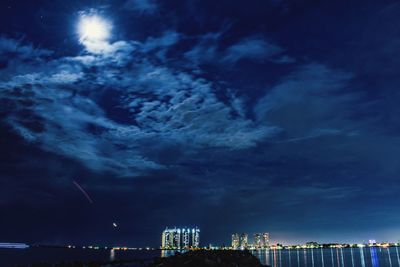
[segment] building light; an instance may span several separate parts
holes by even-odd
[[[167,227],[162,233],[162,237],[161,246],[162,249],[193,249],[199,247],[200,237],[200,231],[197,227],[192,229],[188,228],[175,228],[171,229]]]

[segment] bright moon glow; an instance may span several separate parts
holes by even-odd
[[[95,15],[91,15],[93,16],[82,16],[80,21],[79,24],[79,29],[80,41],[83,42],[87,41],[92,42],[101,42],[105,41],[109,38],[110,34],[111,26],[107,21]]]

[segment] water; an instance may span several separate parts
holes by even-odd
[[[383,248],[351,248],[341,249],[337,248],[319,249],[264,250],[252,251],[252,253],[260,259],[261,263],[275,267],[400,267],[399,249],[397,247]],[[56,263],[78,261],[104,261],[121,260],[144,259],[150,260],[156,257],[167,257],[173,255],[175,251],[148,251],[144,250],[140,251],[103,250],[75,249],[49,248],[30,248],[28,249],[0,249],[0,267],[8,267],[20,264],[29,264],[41,262]]]
[[[400,262],[399,251],[397,247],[383,248],[368,247],[364,248],[349,248],[309,249],[265,250],[252,251],[252,253],[260,259],[261,263],[275,267],[400,267]]]
[[[33,247],[28,249],[0,249],[0,267],[7,267],[19,265],[25,265],[37,263],[47,263],[58,264],[64,262],[84,261],[82,262],[99,261],[104,262],[118,260],[149,260],[160,256],[160,251],[134,250],[119,250],[101,249],[97,250],[91,249],[78,249],[56,248]]]

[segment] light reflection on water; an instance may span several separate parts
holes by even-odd
[[[115,251],[116,250],[112,249],[110,251],[110,261],[114,261],[115,259]]]
[[[257,250],[251,252],[259,258],[262,264],[274,267],[400,267],[400,257],[398,247],[382,248],[366,247],[364,248],[332,248],[324,249],[320,248],[316,249],[297,249],[275,250]],[[174,255],[176,251],[170,250],[161,250],[161,257],[166,257]]]
[[[269,250],[262,250],[252,251],[253,254],[259,258],[262,264],[266,264],[275,267],[400,267],[400,259],[398,247],[383,248],[367,247],[366,248],[324,249],[303,249]]]
[[[161,257],[163,257],[161,258],[168,257],[175,255],[176,251],[177,252],[183,253],[187,251],[185,250],[161,250]]]

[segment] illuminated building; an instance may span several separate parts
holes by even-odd
[[[181,229],[178,229],[173,232],[174,248],[181,249]]]
[[[263,233],[262,236],[262,241],[261,241],[263,249],[264,248],[269,248],[269,233]]]
[[[183,249],[198,248],[200,239],[200,231],[197,227],[192,229],[186,228],[181,229],[179,228],[167,228],[162,232],[162,240],[161,249]]]
[[[232,248],[234,249],[238,249],[240,244],[240,241],[239,234],[232,234]]]
[[[200,229],[197,228],[197,227],[192,229],[192,247],[194,248],[198,248],[200,244]]]
[[[262,239],[262,234],[258,233],[256,233],[254,234],[254,238],[253,247],[256,249],[260,249],[264,247],[263,238]]]
[[[171,232],[167,229],[163,231],[162,236],[162,248],[170,248],[172,247],[172,243],[170,242],[170,238]]]
[[[182,244],[184,249],[188,249],[190,246],[190,236],[191,230],[189,229],[184,229],[186,228],[182,229]]]
[[[240,246],[242,249],[246,249],[248,246],[248,234],[246,233],[242,233],[240,237]]]
[[[175,247],[174,240],[174,233],[172,229],[169,231],[169,239],[168,237],[169,243],[169,247],[171,248]]]
[[[262,238],[263,247],[265,248],[269,248],[269,240],[270,238],[269,233],[263,233]]]
[[[253,243],[251,246],[249,245],[248,234],[246,233],[239,234],[235,233],[236,234],[232,234],[232,246],[231,244],[232,249],[238,249],[238,248],[242,249],[246,249],[251,248],[258,249],[269,248],[269,233],[254,233],[253,236]]]

